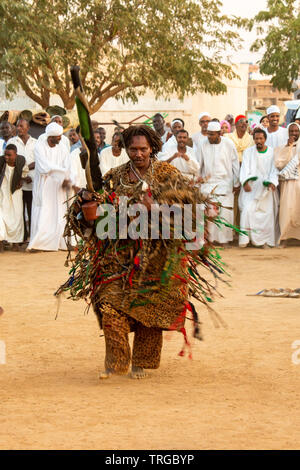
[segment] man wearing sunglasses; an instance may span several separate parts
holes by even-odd
[[[200,147],[201,142],[206,138],[208,133],[207,131],[208,125],[211,120],[211,117],[208,112],[203,112],[201,113],[200,113],[198,118],[200,127],[201,127],[201,131],[198,132],[192,135],[192,138],[194,145],[196,152]]]

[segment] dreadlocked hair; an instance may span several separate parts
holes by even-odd
[[[155,131],[146,125],[137,125],[135,126],[131,126],[124,130],[121,141],[122,145],[127,149],[130,145],[134,136],[144,136],[146,139],[149,145],[152,149],[152,156],[156,155],[160,152],[162,145],[161,139],[156,133]]]

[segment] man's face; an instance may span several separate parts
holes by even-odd
[[[150,156],[152,149],[149,144],[145,136],[134,136],[127,150],[130,159],[133,163],[136,168],[140,170],[144,169],[149,167],[150,161]]]
[[[58,116],[57,116],[52,120],[51,121],[51,122],[55,122],[61,126],[63,126],[63,122],[62,117]]]
[[[221,132],[219,131],[208,131],[208,132],[207,136],[210,143],[211,144],[216,144],[220,143],[221,139]]]
[[[101,146],[102,143],[100,134],[97,132],[95,132],[94,135],[97,148]]]
[[[266,140],[264,134],[260,132],[254,134],[254,141],[258,151],[260,151],[264,149],[265,144]]]
[[[199,122],[201,129],[202,133],[207,131],[207,129],[208,125],[211,120],[212,119],[208,116],[203,116],[199,121]]]
[[[112,144],[113,149],[118,150],[120,149],[120,140],[121,140],[119,135],[115,135],[113,139]]]
[[[27,122],[28,121],[20,120],[19,120],[17,124],[17,133],[19,137],[22,137],[27,136],[29,130],[29,126]]]
[[[99,131],[102,143],[105,142],[106,134],[106,130],[103,128],[99,128],[98,131]]]
[[[156,131],[161,131],[164,127],[165,122],[163,118],[160,116],[158,115],[153,118],[153,126]]]
[[[181,122],[177,122],[173,124],[172,127],[172,131],[175,136],[176,136],[179,130],[183,129],[183,126]]]
[[[75,144],[76,143],[79,141],[79,137],[75,130],[73,128],[71,131],[70,129],[69,135],[69,139],[71,143],[71,144]]]
[[[222,135],[223,135],[230,132],[230,131],[229,127],[227,123],[223,123],[221,127],[221,131]]]
[[[179,149],[182,148],[186,147],[188,139],[188,134],[185,132],[178,132],[176,137]]]
[[[15,166],[16,159],[17,155],[15,151],[10,149],[11,150],[5,150],[5,154],[4,155],[6,163],[10,166]]]
[[[10,138],[12,135],[12,128],[10,124],[11,123],[6,122],[2,122],[0,128],[0,133],[3,138],[6,139]]]
[[[291,125],[289,128],[289,137],[295,138],[294,139],[294,141],[297,142],[299,138],[300,133],[299,128],[295,125]]]
[[[48,137],[48,141],[50,145],[50,146],[54,147],[54,146],[58,145],[61,140],[61,135],[59,136],[52,136]]]
[[[279,113],[273,113],[269,115],[268,114],[269,124],[273,127],[277,127],[279,125],[280,115]]]
[[[242,119],[238,119],[240,120],[236,123],[236,129],[241,131],[242,132],[246,132],[248,125],[248,120],[247,120],[243,118]]]
[[[269,121],[268,117],[264,117],[261,122],[261,125],[266,128],[269,126]]]

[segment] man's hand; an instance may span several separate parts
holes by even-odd
[[[69,179],[65,179],[62,184],[62,188],[65,189],[70,189],[71,187],[71,181]]]
[[[276,191],[274,190],[276,190],[276,186],[274,184],[270,183],[268,186],[268,190]]]
[[[200,184],[198,183],[203,184],[204,182],[204,181],[203,177],[199,177],[195,179],[195,184]]]
[[[34,170],[35,168],[35,162],[33,162],[29,164],[28,167],[29,170]]]
[[[32,178],[29,176],[28,176],[24,178],[25,183],[30,184],[32,182]]]
[[[179,154],[180,157],[187,161],[189,161],[189,158],[187,154]]]
[[[73,184],[72,188],[76,194],[77,193],[79,192],[81,188],[74,185]]]
[[[247,192],[251,192],[252,190],[251,186],[250,186],[249,182],[246,182],[243,186],[243,187],[246,193]]]
[[[233,192],[234,194],[238,194],[240,190],[240,185],[238,186],[233,188]]]
[[[295,138],[294,136],[290,136],[287,143],[287,146],[293,146],[295,142]]]
[[[151,210],[151,206],[154,202],[153,198],[146,192],[143,197],[142,201],[141,201],[146,207],[149,212]]]

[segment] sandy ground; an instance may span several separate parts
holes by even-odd
[[[84,316],[84,303],[64,300],[57,320],[55,322],[56,304],[52,293],[65,278],[68,270],[64,267],[65,253],[38,253],[34,254],[6,252],[0,255],[1,265],[0,302],[6,311],[0,318],[0,340],[5,341],[7,350],[7,363],[0,366],[0,449],[7,449],[226,449],[283,449],[300,448],[300,366],[292,363],[292,343],[300,338],[300,299],[286,299],[247,297],[263,288],[280,287],[300,287],[300,247],[291,247],[283,250],[235,249],[224,251],[224,258],[232,275],[232,287],[219,286],[225,298],[216,300],[215,308],[227,323],[229,328],[215,328],[206,310],[199,306],[206,341],[193,343],[193,360],[177,357],[183,341],[181,335],[176,333],[165,339],[161,366],[158,371],[151,371],[148,378],[143,381],[135,381],[126,377],[115,377],[108,381],[100,382],[97,377],[104,361],[104,340],[101,336],[93,313]]]

